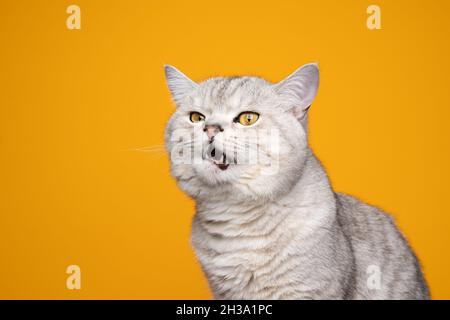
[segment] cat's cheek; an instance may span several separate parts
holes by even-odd
[[[179,188],[189,196],[195,199],[199,197],[203,191],[205,185],[198,179],[197,175],[194,170],[192,165],[188,164],[175,164],[171,163],[171,174],[175,179]]]

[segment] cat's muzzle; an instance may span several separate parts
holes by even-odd
[[[210,144],[206,153],[206,157],[212,161],[218,168],[222,170],[226,170],[228,168],[229,164],[227,161],[227,157],[225,153],[216,148],[211,144]]]

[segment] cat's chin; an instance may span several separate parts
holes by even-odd
[[[233,171],[238,165],[234,164],[217,162],[218,161],[204,160],[202,166],[203,169],[212,174],[226,174]]]
[[[213,186],[217,186],[217,184],[234,183],[238,180],[240,175],[244,169],[242,165],[231,164],[229,163],[226,164],[215,161],[213,161],[209,160],[205,160],[200,164],[194,166],[194,170],[196,174],[205,184]]]

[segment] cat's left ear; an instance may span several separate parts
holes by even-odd
[[[294,113],[298,119],[302,119],[316,96],[319,84],[319,69],[317,63],[310,63],[312,64],[307,64],[298,69],[282,81],[274,85],[274,88],[277,93],[284,97],[288,108],[292,108]]]
[[[176,68],[169,65],[164,65],[165,70],[166,80],[173,99],[177,106],[183,101],[188,94],[198,87],[198,84],[189,78]]]

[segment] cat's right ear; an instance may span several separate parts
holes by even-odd
[[[176,68],[170,65],[164,65],[165,70],[166,80],[173,99],[177,106],[183,101],[188,94],[199,85],[193,81]]]

